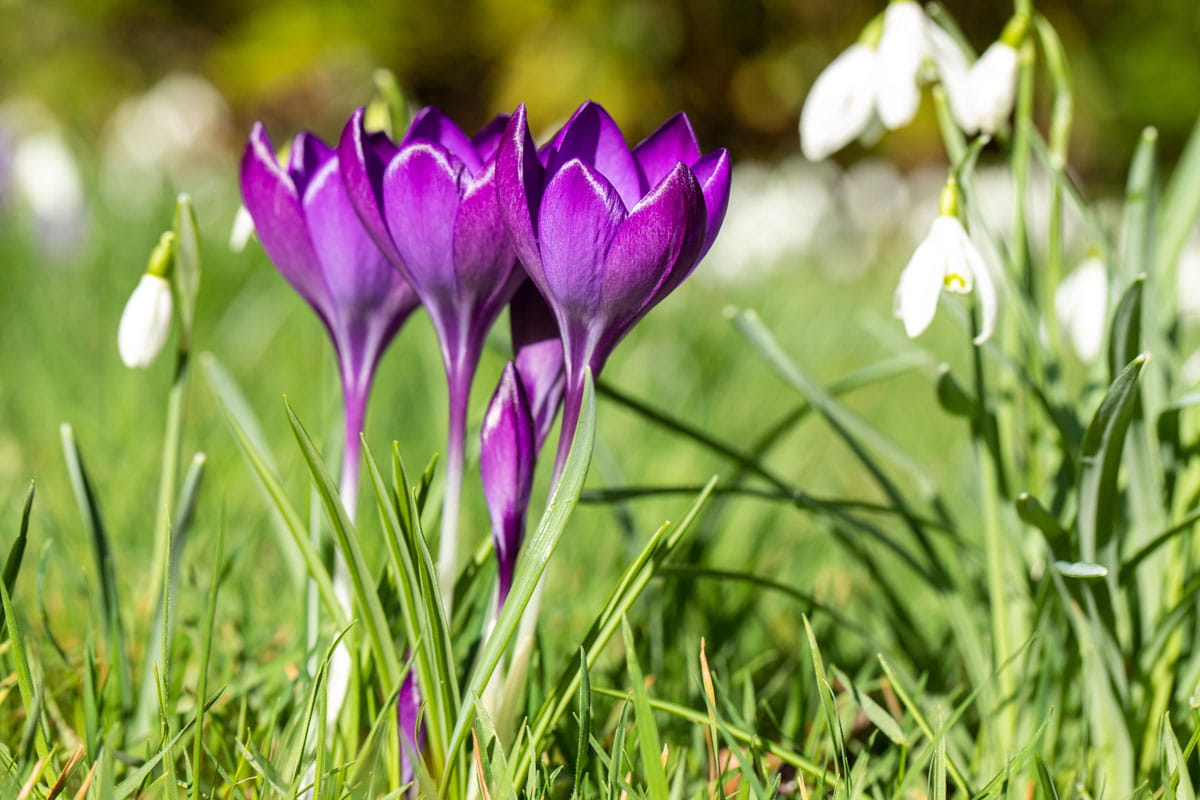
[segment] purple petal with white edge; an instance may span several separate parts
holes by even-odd
[[[576,159],[567,163],[548,182],[542,200],[539,216],[539,242],[546,285],[545,295],[560,314],[580,320],[594,320],[607,315],[601,307],[601,283],[604,265],[610,245],[626,215],[624,206],[617,192],[607,180],[590,166]]]
[[[343,131],[338,148],[339,167],[350,204],[356,211],[367,233],[396,268],[401,268],[401,259],[392,241],[382,212],[383,176],[396,151],[396,147],[384,133],[367,133],[363,127],[364,109],[360,107],[354,112]]]
[[[240,179],[243,201],[254,223],[259,240],[281,274],[329,325],[331,309],[328,290],[307,227],[300,199],[290,177],[278,161],[270,139],[261,123],[256,123],[251,133],[241,164]]]
[[[553,313],[538,289],[531,281],[525,279],[514,295],[508,307],[514,360],[533,415],[536,449],[540,450],[553,424],[564,391],[564,355],[558,326]]]
[[[495,163],[490,161],[479,176],[466,187],[453,227],[453,257],[456,268],[460,299],[489,307],[481,310],[490,313],[491,319],[473,321],[488,328],[525,275],[518,267],[500,211],[495,183]]]
[[[436,107],[429,106],[422,109],[416,114],[400,144],[402,148],[411,143],[418,141],[426,141],[439,144],[463,162],[470,174],[475,176],[484,165],[472,141],[452,119]]]
[[[454,224],[460,205],[459,184],[462,167],[440,146],[424,142],[417,142],[401,149],[386,171],[383,184],[384,212],[388,227],[409,279],[432,314],[446,311],[446,304],[453,305],[458,295],[454,258]]]
[[[294,138],[288,154],[287,171],[293,182],[299,195],[303,196],[308,182],[333,156],[335,152],[318,137],[307,131],[303,131]]]
[[[509,119],[509,115],[501,113],[496,116],[473,136],[470,139],[481,160],[485,163],[494,160]]]
[[[615,324],[619,336],[689,274],[696,261],[704,237],[705,209],[700,184],[688,168],[680,163],[629,214],[613,240],[604,265],[601,299],[602,313]]]
[[[603,175],[616,190],[627,208],[635,205],[644,193],[638,167],[619,127],[604,108],[590,100],[579,107],[555,137],[550,146],[546,173],[551,175],[573,159],[579,159]]]
[[[534,282],[545,292],[547,288],[537,243],[538,212],[541,205],[545,172],[528,127],[526,109],[522,103],[507,122],[496,156],[496,184],[501,213],[517,256]]]
[[[331,159],[310,181],[302,203],[312,241],[328,287],[333,317],[331,321],[339,354],[348,362],[343,364],[343,379],[354,382],[356,389],[366,389],[360,383],[368,378],[388,342],[417,304],[416,294],[398,271],[391,267],[386,258],[365,231],[349,202],[339,173],[337,159]]]
[[[704,256],[711,247],[721,227],[727,210],[730,194],[732,171],[731,159],[726,148],[721,148],[701,157],[691,168],[701,185],[706,209],[707,224],[704,242],[698,260]]]
[[[643,178],[642,188],[643,194],[654,187],[678,164],[692,165],[700,158],[701,153],[698,141],[687,115],[680,111],[633,148],[633,154]]]
[[[401,687],[397,700],[398,727],[402,738],[400,750],[401,776],[402,783],[407,783],[413,780],[415,759],[420,758],[424,745],[424,726],[420,724],[421,698],[415,670],[410,669]],[[411,653],[405,657],[411,662]]]
[[[492,523],[492,530],[499,571],[499,599],[502,604],[510,586],[517,557],[524,535],[525,516],[531,493],[536,455],[532,419],[528,402],[515,366],[509,361],[503,372],[495,393],[490,402],[481,427],[480,474],[487,506]]]

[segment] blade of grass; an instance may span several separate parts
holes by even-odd
[[[622,617],[621,623],[626,655],[626,665],[632,685],[631,692],[634,704],[634,719],[643,771],[649,797],[653,800],[668,800],[669,788],[666,773],[659,756],[662,751],[658,730],[649,702],[640,665],[637,658],[632,632],[626,618]]]
[[[35,484],[31,481],[24,504],[17,536],[9,550],[3,569],[2,580],[7,592],[12,595],[27,546],[29,525],[35,491]],[[0,630],[4,627],[5,614],[0,610]]]

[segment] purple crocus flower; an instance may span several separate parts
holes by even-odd
[[[619,341],[650,310],[686,278],[714,241],[727,208],[730,180],[730,159],[724,148],[702,155],[691,124],[683,113],[674,116],[630,151],[618,126],[602,107],[587,101],[539,154],[530,134],[524,106],[519,106],[507,125],[497,156],[496,181],[501,207],[515,250],[529,275],[553,309],[563,339],[566,379],[563,424],[555,470],[556,477],[564,465],[581,405],[585,367],[597,375]]]
[[[509,362],[504,369],[496,391],[490,402],[481,428],[480,473],[487,505],[492,522],[492,533],[499,571],[497,609],[502,606],[508,594],[519,549],[524,537],[526,513],[531,493],[536,456],[534,420],[522,381],[514,362]]]
[[[533,422],[536,452],[540,450],[549,433],[561,402],[564,388],[563,349],[555,316],[532,281],[525,280],[515,294],[509,305],[510,329],[516,369],[529,404]]]
[[[420,720],[420,711],[421,699],[415,671],[410,669],[402,684],[397,700],[398,727],[401,738],[400,747],[401,783],[413,782],[415,772],[414,765],[424,748],[424,727]],[[409,796],[416,796],[415,788],[409,790]]]
[[[346,126],[339,148],[347,191],[368,232],[395,266],[409,279],[428,311],[439,338],[449,387],[449,420],[444,507],[439,558],[439,578],[447,604],[456,573],[457,533],[469,391],[486,334],[524,277],[510,245],[497,200],[494,157],[506,117],[498,117],[472,139],[435,107],[419,111],[398,147],[381,134],[368,133],[363,126],[363,109],[357,111]]]
[[[281,165],[264,127],[258,122],[252,130],[241,164],[241,186],[243,199],[262,245],[282,275],[313,308],[330,334],[337,355],[345,406],[345,446],[341,484],[342,499],[350,516],[354,517],[360,457],[360,436],[368,397],[378,360],[405,320],[418,304],[418,297],[404,278],[390,267],[383,254],[367,234],[350,203],[339,170],[339,158],[332,149],[311,133],[299,133],[291,147],[287,166]]]

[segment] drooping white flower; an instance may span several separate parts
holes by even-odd
[[[1018,14],[1008,22],[999,40],[995,42],[971,65],[959,44],[942,28],[930,22],[927,31],[939,79],[945,90],[952,114],[960,127],[966,134],[985,133],[990,135],[1002,128],[1012,114],[1015,99],[1019,58],[1017,50],[1029,29],[1028,15]]]
[[[1060,283],[1054,294],[1054,306],[1061,328],[1065,330],[1081,360],[1091,362],[1099,355],[1104,342],[1108,295],[1108,277],[1104,262],[1099,257],[1089,257]]]
[[[845,146],[861,135],[870,123],[875,106],[876,84],[875,51],[864,43],[855,43],[844,51],[821,72],[806,98],[800,117],[801,148],[805,156],[812,161],[822,160]]]
[[[993,134],[1005,124],[1011,115],[1014,105],[1017,79],[1018,55],[1015,48],[1003,41],[997,41],[990,46],[971,68],[968,77],[968,93],[973,107],[974,123],[977,130],[983,133]]]
[[[118,328],[118,348],[121,359],[129,368],[144,368],[150,366],[164,345],[171,329],[173,302],[171,284],[167,277],[173,265],[174,245],[174,233],[165,232],[150,255],[148,267],[126,304]]]
[[[164,345],[170,332],[173,306],[170,283],[166,278],[145,273],[130,297],[123,311],[118,330],[118,348],[122,360],[129,368],[144,368],[151,365]]]
[[[974,340],[975,345],[983,344],[993,333],[997,311],[996,290],[985,262],[957,217],[957,183],[951,178],[943,192],[940,212],[925,238],[918,246],[901,275],[894,299],[894,313],[903,323],[908,337],[914,338],[924,332],[932,321],[942,291],[961,294],[975,293],[978,297],[981,315],[980,329]]]
[[[919,4],[913,0],[892,0],[884,13],[881,35],[875,53],[875,106],[880,119],[887,129],[896,129],[911,122],[917,111],[920,100],[919,76],[922,64],[932,53],[928,30],[932,26]]]

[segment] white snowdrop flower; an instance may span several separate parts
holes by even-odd
[[[1015,48],[1003,41],[997,41],[988,48],[972,67],[968,75],[968,89],[973,109],[973,122],[978,131],[992,135],[1003,126],[1012,114],[1015,98],[1018,62],[1018,54]]]
[[[1061,282],[1055,291],[1054,302],[1055,312],[1062,328],[1068,335],[1081,360],[1092,363],[1100,353],[1104,342],[1107,313],[1108,289],[1107,268],[1099,257],[1089,257]]]
[[[801,148],[805,156],[812,161],[819,161],[844,147],[863,133],[871,121],[875,103],[876,83],[875,54],[872,48],[862,43],[855,43],[844,51],[821,72],[806,98],[800,117]]]
[[[123,363],[129,368],[145,368],[151,365],[165,344],[171,329],[173,305],[171,285],[166,276],[172,264],[173,234],[167,232],[160,240],[151,257],[149,269],[144,273],[125,306],[118,328],[118,350]]]
[[[229,245],[230,250],[236,253],[243,252],[255,231],[254,223],[245,205],[240,205],[236,213],[230,230]]]
[[[924,12],[915,0],[892,0],[884,13],[880,40],[875,52],[875,105],[880,119],[887,129],[896,129],[911,122],[917,111],[920,100],[919,78],[922,64],[932,53],[928,30],[931,26]]]
[[[914,338],[924,332],[932,321],[942,290],[964,295],[973,292],[978,296],[981,314],[980,330],[974,340],[975,345],[983,344],[993,333],[997,311],[996,290],[984,261],[957,216],[958,190],[956,182],[952,177],[943,189],[939,212],[924,240],[919,244],[901,275],[895,296],[894,313],[903,323],[908,337]]]
[[[1010,19],[999,40],[994,43],[971,65],[958,43],[943,29],[931,23],[927,29],[934,61],[952,113],[957,123],[966,134],[985,133],[991,135],[1003,127],[1011,115],[1014,107],[1019,59],[1017,50],[1028,31],[1029,17],[1020,13]]]

